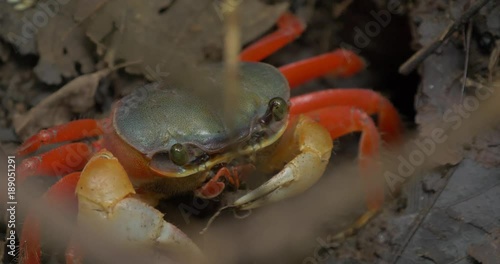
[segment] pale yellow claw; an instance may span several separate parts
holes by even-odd
[[[77,188],[77,192],[79,203],[78,225],[86,229],[90,228],[98,232],[102,231],[109,232],[121,243],[131,243],[135,245],[155,247],[161,251],[166,250],[173,252],[187,252],[195,259],[201,258],[202,254],[198,247],[181,231],[173,225],[163,220],[163,214],[134,195],[135,191],[125,171],[116,158],[109,151],[101,151],[91,159],[82,172]]]
[[[299,116],[294,128],[285,132],[294,134],[283,136],[283,140],[278,146],[276,152],[272,155],[273,159],[270,163],[281,164],[280,159],[284,159],[291,158],[290,155],[296,155],[285,166],[281,171],[261,186],[235,201],[234,205],[241,209],[245,210],[255,208],[271,202],[275,202],[298,194],[306,190],[316,183],[323,174],[330,158],[333,145],[331,138],[327,130],[307,116]]]
[[[136,193],[130,181],[126,172],[117,159],[108,151],[102,151],[93,156],[82,172],[76,190],[78,196],[80,201],[86,203],[88,202],[99,208],[93,208],[106,211],[110,211],[115,204],[126,196]]]

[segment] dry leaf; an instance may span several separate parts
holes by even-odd
[[[76,78],[51,95],[43,100],[26,114],[21,116],[15,116],[13,121],[16,132],[22,139],[25,139],[38,131],[40,127],[45,128],[65,123],[71,120],[74,113],[82,113],[87,111],[94,106],[94,96],[100,80],[109,74],[112,71],[109,69],[104,69],[94,73],[80,76]]]
[[[34,70],[38,78],[45,83],[54,85],[59,84],[63,81],[63,78],[70,79],[82,74],[93,72],[95,69],[92,59],[93,53],[92,43],[86,37],[83,29],[77,25],[77,24],[68,13],[72,13],[74,8],[75,4],[69,3],[62,7],[58,14],[51,18],[46,25],[39,30],[37,37],[38,51],[40,56],[40,60]]]
[[[415,106],[417,113],[415,121],[419,126],[420,136],[429,137],[434,130],[442,124],[448,125],[458,123],[453,120],[466,120],[469,110],[463,114],[464,103],[462,100],[468,96],[468,92],[474,95],[470,89],[463,90],[463,75],[465,67],[464,63],[466,52],[463,47],[457,46],[454,42],[463,41],[455,35],[443,44],[435,53],[428,57],[420,66],[420,73],[422,77],[420,88],[415,97]],[[423,46],[428,44],[443,33],[451,21],[458,18],[463,12],[463,7],[459,5],[450,5],[446,13],[437,9],[421,12],[430,6],[424,1],[419,4],[420,8],[415,9],[413,15],[416,20],[422,21],[417,27],[417,41]],[[485,73],[480,70],[487,67],[489,56],[480,55],[473,46],[469,51],[470,57],[468,68],[468,76],[473,79]],[[462,146],[451,146],[448,150],[449,156],[444,160],[439,160],[440,165],[450,164],[455,165],[463,159],[464,153]],[[477,16],[497,16],[491,9],[483,8],[486,13]]]
[[[99,49],[106,52],[105,59],[111,66],[117,62],[142,61],[142,65],[135,65],[127,68],[127,72],[153,77],[165,77],[167,73],[182,67],[182,63],[197,64],[206,61],[206,57],[212,56],[206,52],[222,52],[223,28],[223,22],[221,18],[222,6],[216,1],[207,1],[191,0],[175,1],[167,7],[165,1],[156,0],[150,1],[128,0],[108,0],[104,5],[98,1],[93,1],[94,7],[87,6],[87,10],[97,10],[84,23],[89,37],[97,44]],[[243,1],[241,8],[241,21],[244,43],[248,42],[272,27],[277,19],[288,7],[287,2],[270,6],[257,1]],[[89,12],[83,12],[87,14],[79,14],[78,17],[87,17]]]
[[[499,262],[500,256],[500,228],[498,228],[488,237],[487,241],[483,241],[481,244],[475,244],[468,247],[467,253],[473,258],[481,263],[488,264],[494,264]]]

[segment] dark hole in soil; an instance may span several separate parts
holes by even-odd
[[[279,66],[334,50],[338,48],[346,48],[354,51],[368,62],[368,66],[366,70],[350,79],[344,80],[331,78],[313,81],[292,92],[292,96],[314,91],[338,87],[372,88],[387,97],[395,106],[401,115],[406,128],[412,129],[415,125],[414,120],[415,114],[414,99],[419,83],[419,77],[416,71],[407,76],[400,75],[397,68],[415,52],[410,46],[412,39],[407,14],[390,13],[385,5],[380,9],[372,1],[354,1],[337,19],[332,16],[333,1],[317,1],[314,11],[303,35],[280,51],[265,60],[271,64]]]
[[[377,9],[376,5],[368,1],[354,1],[353,3],[340,18],[345,24],[343,28],[339,33],[343,40],[356,48],[358,53],[370,63],[368,70],[372,76],[373,82],[370,86],[375,90],[379,91],[390,99],[402,116],[406,126],[410,128],[414,128],[414,118],[416,113],[414,106],[414,99],[419,83],[419,77],[416,71],[407,76],[402,75],[398,73],[399,66],[407,60],[415,51],[410,48],[412,38],[407,14],[401,15],[389,12],[388,7]],[[368,42],[367,46],[361,45],[360,39],[364,37]]]

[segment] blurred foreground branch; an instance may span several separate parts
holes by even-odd
[[[224,108],[225,118],[229,125],[230,132],[234,128],[236,117],[234,115],[234,109],[239,106],[239,91],[240,87],[239,72],[239,55],[241,48],[241,36],[238,11],[241,0],[225,0],[224,6],[226,7],[223,12],[225,32],[224,47],[225,78],[224,87]]]

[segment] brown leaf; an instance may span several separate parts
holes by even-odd
[[[105,4],[96,8],[100,1],[94,1],[94,6],[88,10],[96,10],[91,19],[86,22],[87,34],[98,46],[101,51],[105,52],[105,60],[111,65],[118,62],[142,61],[142,65],[135,65],[126,68],[129,73],[142,74],[152,79],[164,77],[176,69],[183,68],[182,64],[195,65],[206,61],[207,50],[222,52],[223,28],[223,22],[221,18],[222,6],[216,1],[208,1],[190,0],[174,1],[171,5],[166,5],[165,1],[155,0],[150,1],[128,0],[110,0]],[[255,38],[273,25],[277,19],[287,8],[287,3],[277,4],[272,6],[266,5],[258,1],[242,1],[241,24],[243,35],[243,42],[246,43]],[[80,13],[78,17],[87,17]]]
[[[486,264],[495,264],[499,262],[500,256],[500,229],[496,229],[491,235],[488,240],[480,244],[476,244],[472,245],[468,248],[467,253],[473,258],[481,263]]]
[[[41,128],[46,128],[61,124],[70,121],[75,113],[82,113],[88,110],[94,106],[94,96],[100,80],[109,74],[112,71],[109,69],[104,69],[93,73],[81,76],[76,78],[51,95],[46,98],[24,115],[19,115],[15,116],[13,121],[15,130],[20,137],[24,139],[35,133]]]
[[[482,56],[477,52],[467,50],[454,44],[454,42],[460,42],[463,37],[457,33],[451,37],[433,54],[426,58],[420,67],[421,83],[419,90],[415,98],[415,106],[417,113],[415,121],[419,126],[420,136],[425,137],[430,137],[432,132],[438,127],[455,125],[456,120],[462,121],[467,119],[468,111],[462,116],[464,104],[463,99],[469,95],[467,91],[474,92],[469,89],[463,91],[464,61],[466,54],[470,53],[470,59],[468,67],[468,76],[472,77],[483,74],[477,70],[487,66],[488,56]],[[429,44],[436,38],[442,35],[445,30],[454,19],[458,19],[463,12],[462,7],[456,6],[448,6],[445,1],[422,1],[413,12],[413,16],[419,20],[415,34],[420,45],[424,46]],[[455,165],[463,159],[465,153],[460,144],[447,149],[448,154],[446,158],[436,161],[442,165],[449,164]],[[448,12],[442,12],[433,5],[444,5]],[[484,67],[478,67],[481,63]],[[483,9],[489,13],[487,8]]]
[[[70,14],[73,12],[75,4],[69,3],[60,7],[61,9],[57,15],[49,19],[48,24],[40,29],[37,36],[38,50],[40,55],[40,59],[34,70],[39,79],[48,84],[59,84],[65,79],[73,78],[81,74],[91,73],[95,70],[94,64],[92,60],[92,45],[85,35],[84,30],[72,18]]]

